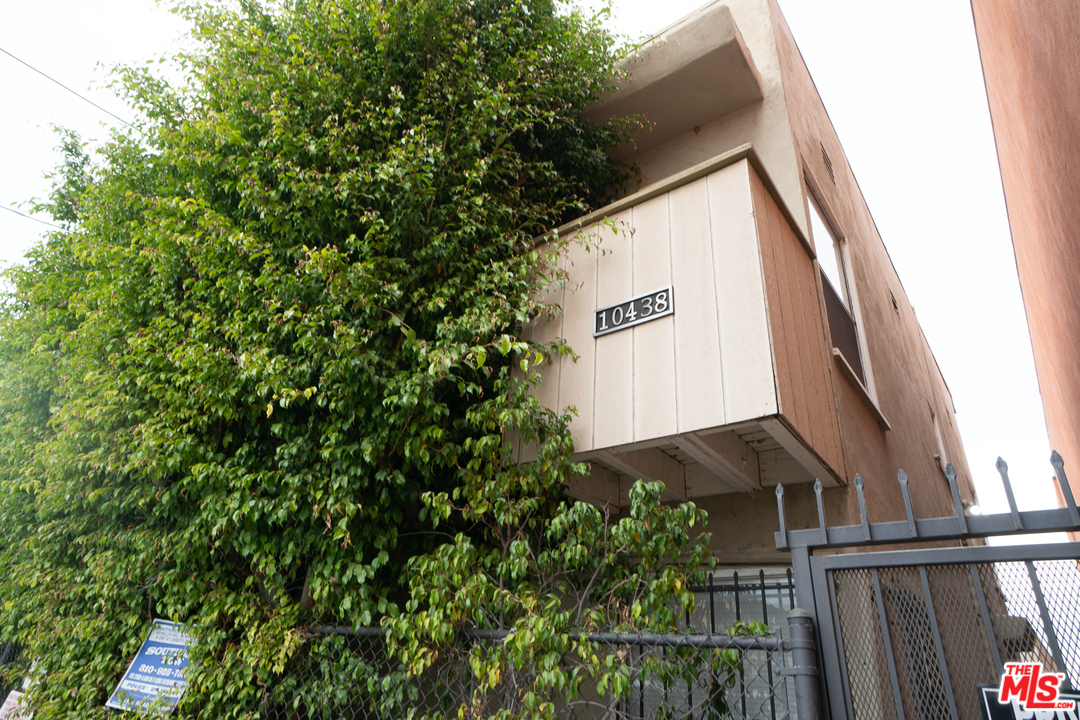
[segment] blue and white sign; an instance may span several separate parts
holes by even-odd
[[[164,620],[154,620],[154,626],[106,706],[120,710],[131,710],[152,708],[161,712],[169,711],[174,707],[186,688],[185,671],[188,664],[187,649],[190,643],[190,637],[172,622]]]

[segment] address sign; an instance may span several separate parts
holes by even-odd
[[[593,336],[597,337],[638,325],[646,322],[673,314],[674,310],[672,288],[668,287],[613,305],[595,310]]]

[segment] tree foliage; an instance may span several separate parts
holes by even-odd
[[[625,137],[628,124],[586,125],[578,115],[616,76],[614,42],[594,20],[545,0],[302,0],[274,6],[243,0],[236,6],[186,5],[197,48],[178,57],[186,81],[177,88],[139,68],[121,71],[122,86],[144,119],[132,130],[114,133],[94,157],[69,133],[61,138],[66,157],[44,208],[63,224],[11,271],[0,339],[0,581],[3,632],[38,662],[32,699],[40,719],[102,717],[102,706],[155,616],[185,622],[197,639],[182,714],[209,718],[249,716],[302,652],[311,622],[386,626],[402,660],[417,672],[464,625],[518,627],[540,638],[520,653],[536,653],[567,627],[670,627],[680,607],[692,603],[683,569],[705,561],[689,532],[704,518],[693,506],[663,507],[656,487],[639,486],[633,513],[614,525],[589,506],[562,502],[562,482],[574,473],[568,414],[546,410],[529,396],[538,363],[570,349],[523,340],[522,327],[553,309],[536,300],[558,277],[550,260],[562,241],[537,246],[534,237],[593,208],[630,176],[602,151]],[[506,437],[537,446],[537,462],[515,466]],[[542,686],[528,712],[547,713]]]

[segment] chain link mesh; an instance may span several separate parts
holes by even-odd
[[[958,712],[965,718],[981,718],[979,685],[997,683],[997,675],[982,618],[970,568],[965,566],[947,565],[926,567],[950,679]]]
[[[517,667],[512,663],[501,663],[498,678],[476,675],[477,662],[500,652],[503,639],[462,638],[454,645],[441,649],[437,663],[419,675],[412,674],[391,656],[381,635],[372,630],[369,634],[312,634],[282,679],[265,693],[261,716],[276,720],[376,719],[482,717],[501,709],[520,712],[523,699],[539,674],[551,668]],[[576,680],[562,692],[543,699],[555,703],[557,717],[576,720],[668,718],[781,720],[795,717],[794,697],[781,670],[788,664],[782,649],[765,647],[738,650],[721,647],[730,640],[724,635],[711,640],[717,647],[658,647],[655,636],[611,642],[586,639],[584,650],[558,660],[558,666]],[[616,682],[603,682],[603,669],[617,668]],[[739,658],[737,670],[723,660],[725,651]],[[688,636],[660,636],[672,644]]]
[[[882,597],[890,627],[892,644],[899,662],[896,663],[903,700],[910,711],[909,716],[923,718],[950,717],[949,706],[936,652],[934,634],[925,602],[919,574],[915,568],[884,568],[879,571]]]
[[[1039,661],[1049,671],[1064,672],[1074,688],[1080,681],[1080,569],[1076,560],[1051,560],[846,569],[831,571],[849,698],[856,718],[897,718],[890,657],[906,718],[957,717],[961,720],[981,720],[977,686],[998,684],[999,673],[995,652],[1000,662]],[[880,619],[883,611],[887,625],[883,630]],[[957,711],[950,710],[949,692]]]
[[[867,569],[836,571],[833,576],[836,605],[847,668],[850,697],[856,718],[881,718],[885,720],[893,720],[898,717],[890,692],[890,684],[885,646],[878,617],[871,571]]]

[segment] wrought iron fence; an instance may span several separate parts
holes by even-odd
[[[782,487],[776,488],[780,529],[776,536],[778,547],[791,549],[799,606],[812,613],[818,633],[829,714],[838,720],[928,718],[984,720],[1005,708],[1007,717],[1076,717],[1003,705],[992,699],[1008,662],[1038,662],[1049,672],[1062,674],[1062,689],[1074,693],[1080,685],[1080,543],[990,546],[964,542],[959,546],[842,554],[820,552],[872,545],[962,541],[1045,532],[1076,531],[1080,526],[1080,513],[1068,485],[1062,458],[1055,451],[1050,458],[1066,501],[1063,508],[1021,512],[1015,502],[1005,462],[999,458],[998,468],[1011,512],[992,515],[965,515],[952,465],[945,466],[956,515],[922,520],[914,517],[906,472],[897,472],[907,518],[903,521],[869,523],[862,480],[857,474],[854,481],[861,518],[858,525],[830,527],[826,524],[821,484],[816,482],[818,528],[789,531],[786,527]]]
[[[441,648],[437,663],[421,674],[413,675],[389,654],[381,630],[315,627],[298,659],[278,684],[267,690],[262,716],[276,720],[305,720],[407,718],[477,717],[501,709],[517,712],[541,673],[550,671],[553,661],[574,680],[542,699],[554,703],[557,716],[568,719],[642,720],[646,718],[780,720],[796,717],[794,677],[805,676],[816,684],[814,650],[805,643],[784,641],[780,634],[764,637],[693,634],[650,635],[594,634],[572,636],[574,648],[559,658],[547,658],[545,668],[501,662],[497,679],[477,674],[477,662],[493,658],[510,633],[478,630],[462,633],[451,647]],[[792,667],[792,648],[799,667]],[[807,624],[804,636],[813,636]]]
[[[761,568],[755,572],[748,570],[722,571],[709,574],[705,584],[690,587],[695,595],[695,608],[689,626],[702,633],[721,633],[737,621],[759,621],[770,627],[785,627],[789,614],[795,606],[795,592],[791,568]]]

